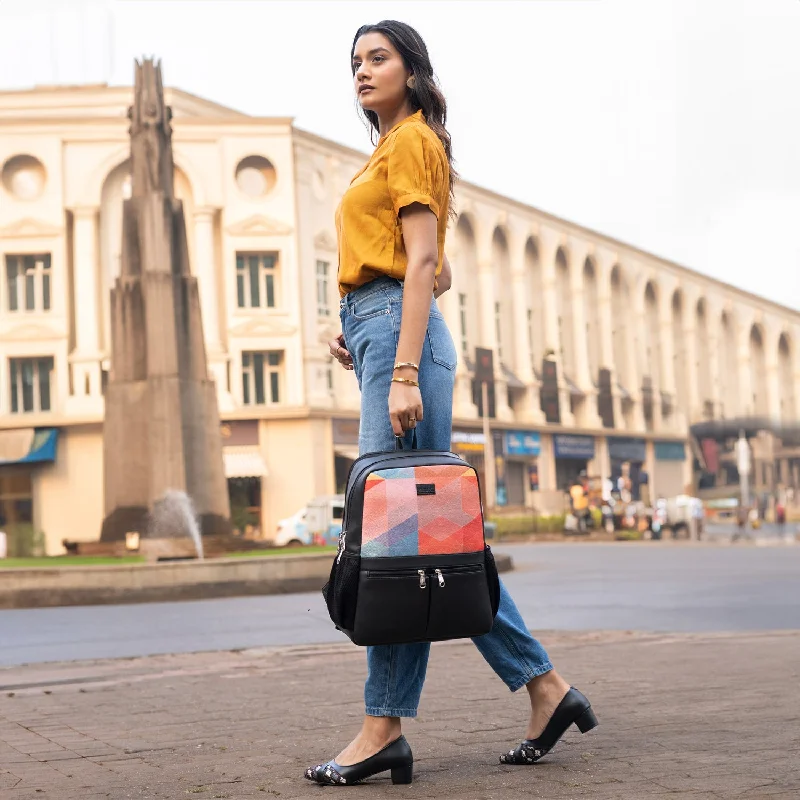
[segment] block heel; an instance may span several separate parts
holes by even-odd
[[[391,771],[391,779],[393,784],[411,784],[413,777],[413,764],[409,764],[404,766],[393,768]]]
[[[597,727],[599,723],[594,713],[591,708],[587,708],[575,722],[575,724],[581,733],[585,733]]]
[[[583,734],[598,726],[598,721],[587,698],[575,688],[571,687],[558,706],[539,737],[525,740],[516,748],[500,756],[500,762],[505,764],[520,765],[534,764],[546,755],[574,723]]]
[[[374,755],[356,764],[344,766],[336,764],[335,759],[305,770],[305,778],[319,784],[328,785],[352,785],[383,772],[390,771],[392,784],[411,784],[413,773],[413,755],[411,749],[403,735]]]

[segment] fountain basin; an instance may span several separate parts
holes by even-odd
[[[0,561],[0,609],[172,601],[319,591],[329,576],[333,553],[306,555],[293,554],[243,558],[170,561],[157,563],[10,569],[3,570]],[[495,554],[498,570],[504,572],[513,568],[510,556]]]

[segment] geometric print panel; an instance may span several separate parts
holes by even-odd
[[[484,548],[484,537],[478,481],[474,468],[451,465],[429,465],[394,469],[378,470],[368,476],[365,486],[361,555],[365,557],[381,557],[479,552]],[[417,494],[417,484],[434,484],[434,494]]]

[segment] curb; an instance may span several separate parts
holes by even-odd
[[[318,555],[294,555],[143,564],[130,564],[1,570],[0,609],[18,609],[69,606],[164,602],[295,593],[319,591],[329,576],[333,556],[327,553]],[[496,568],[502,573],[514,569],[511,556],[495,553]]]

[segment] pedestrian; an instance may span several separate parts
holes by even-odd
[[[413,430],[421,449],[450,450],[453,390],[457,353],[435,298],[451,287],[451,269],[443,250],[454,185],[450,137],[446,129],[446,101],[435,79],[425,43],[413,28],[395,20],[359,28],[351,49],[352,73],[358,102],[378,140],[367,165],[355,175],[337,210],[341,334],[329,343],[331,353],[345,369],[354,371],[361,391],[359,453],[395,451],[397,435],[410,447]],[[349,784],[391,769],[393,782],[409,783],[412,778],[413,753],[401,730],[401,719],[416,716],[430,652],[429,643],[367,647],[366,713],[358,735],[332,760],[306,770],[305,777],[320,784]],[[547,753],[573,723],[585,732],[597,724],[588,699],[557,674],[542,645],[532,637],[507,590],[501,586],[500,606],[491,632],[472,641],[512,692],[526,687],[532,711],[523,742],[500,757],[502,764],[531,765]]]
[[[786,516],[786,510],[784,504],[779,500],[776,506],[775,512],[776,516],[776,521],[778,528],[779,533],[783,534],[785,530]]]
[[[589,512],[588,481],[586,477],[586,473],[582,471],[576,478],[571,486],[569,491],[571,511],[577,522],[577,526],[578,532],[583,533],[587,532]]]

